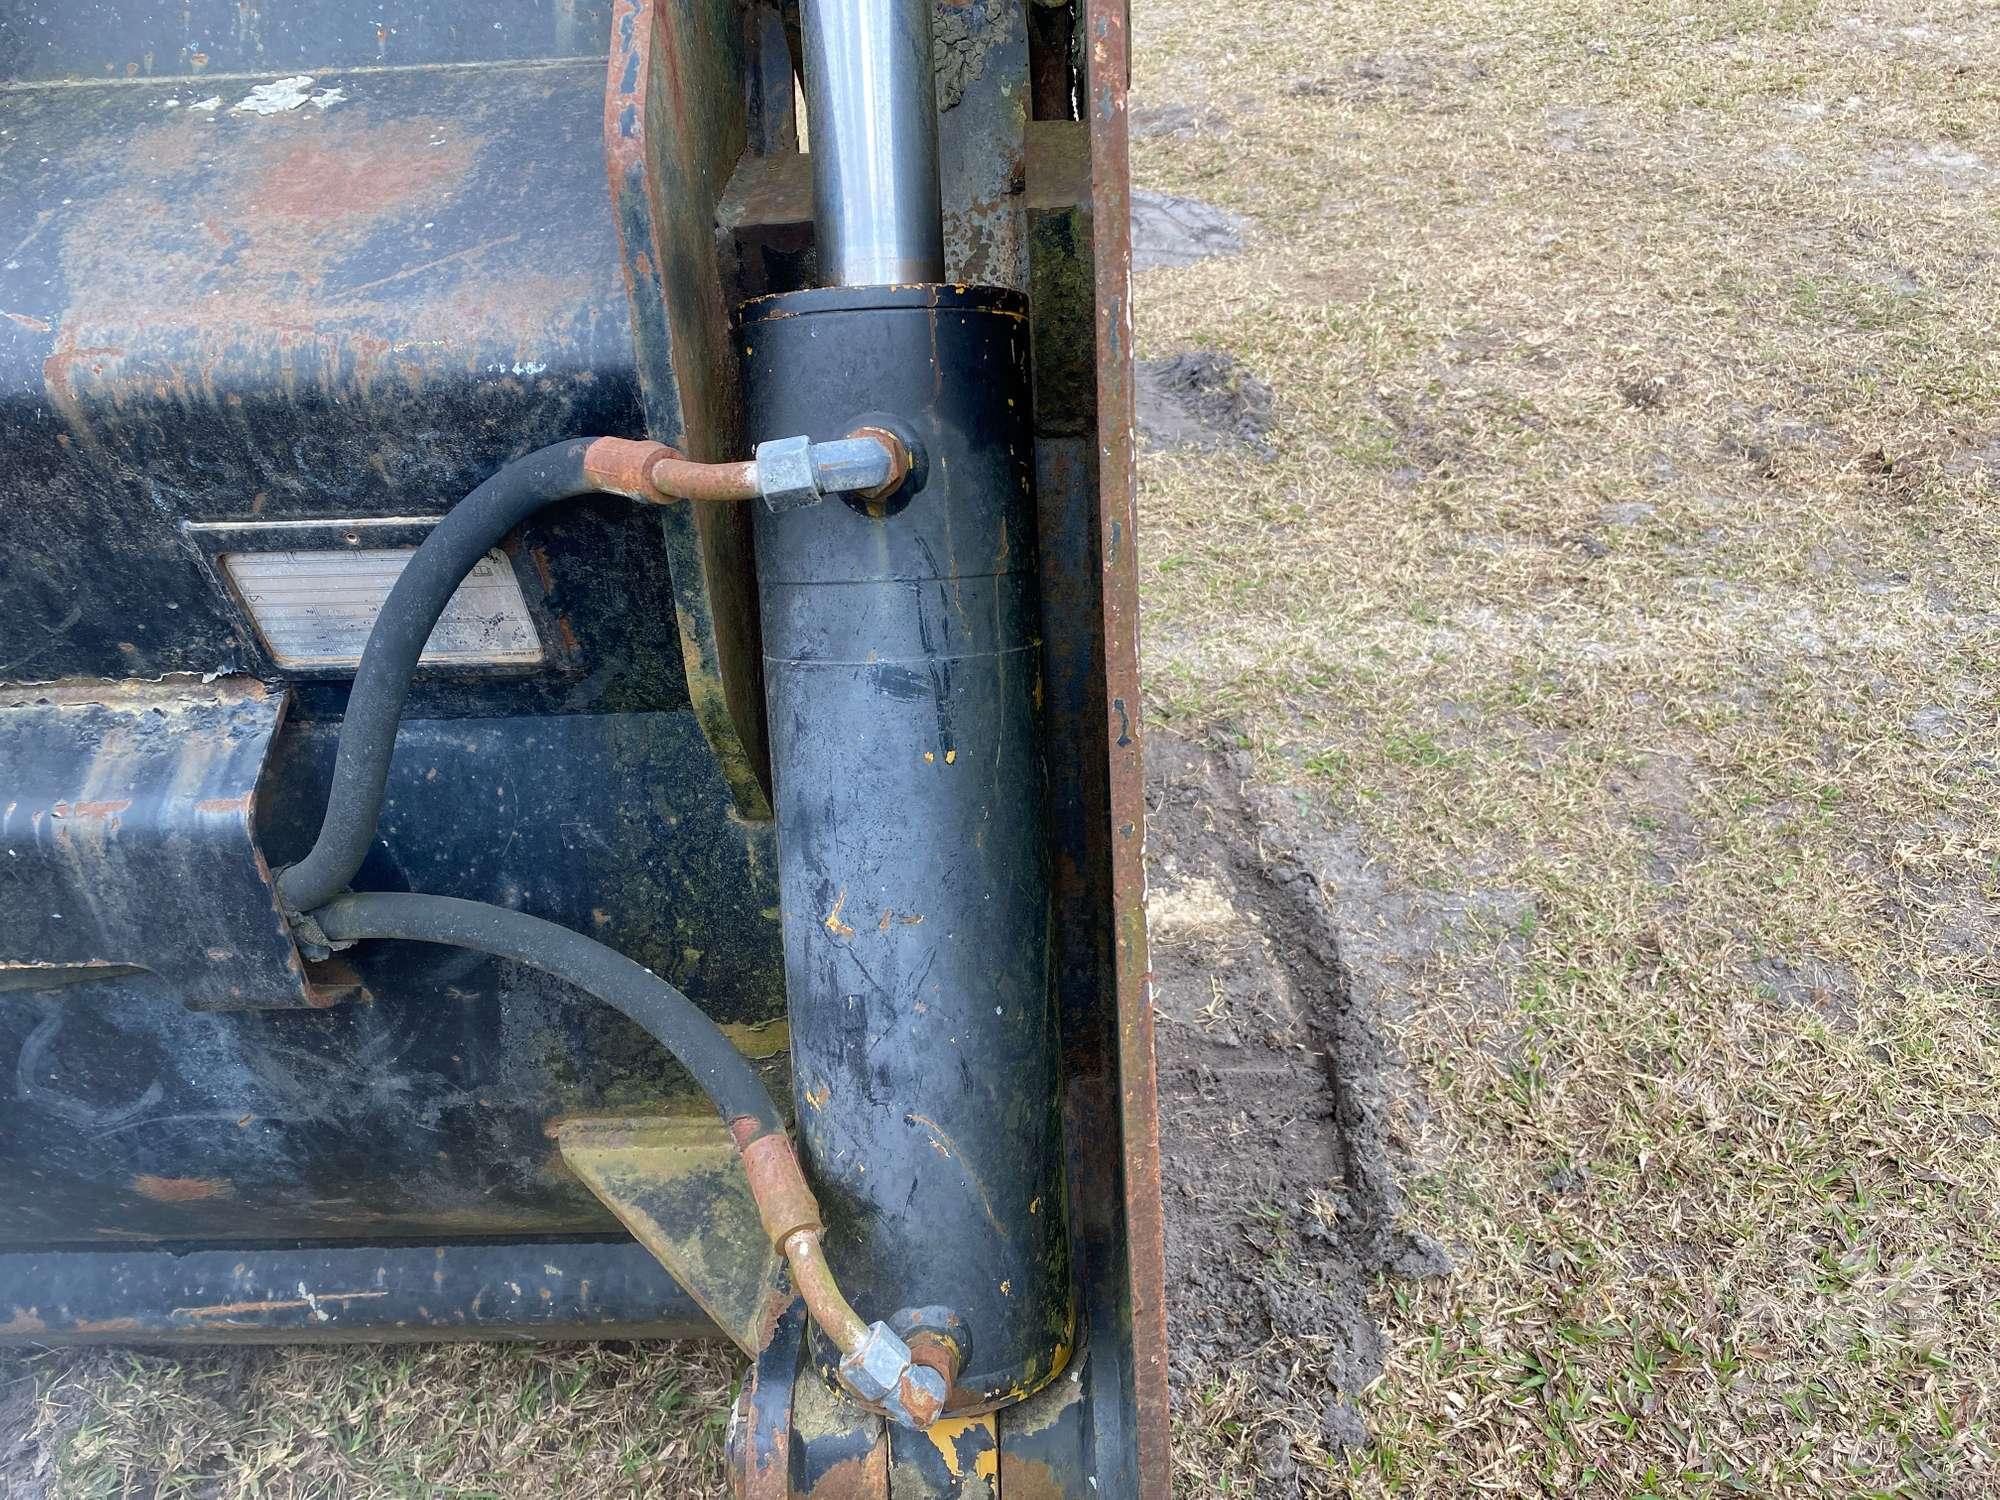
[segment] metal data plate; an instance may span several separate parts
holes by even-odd
[[[369,547],[337,550],[282,550],[227,552],[219,562],[276,663],[282,667],[356,667],[379,612],[415,548]],[[482,558],[449,600],[421,655],[425,665],[538,665],[542,660],[541,646],[518,580],[506,557],[496,550]]]
[[[74,682],[0,690],[0,989],[44,989],[142,970],[158,975],[189,1005],[201,1009],[287,1008],[315,1003],[251,826],[255,789],[284,708],[284,693],[247,678],[229,677],[205,684],[191,677],[152,682]]]

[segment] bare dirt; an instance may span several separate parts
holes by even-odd
[[[0,1494],[15,1500],[45,1500],[54,1465],[53,1445],[32,1441],[37,1411],[35,1380],[28,1371],[0,1367]]]
[[[1136,420],[1140,435],[1151,447],[1215,450],[1239,446],[1266,458],[1275,455],[1270,438],[1273,422],[1274,394],[1269,386],[1226,353],[1213,350],[1189,350],[1137,363]]]
[[[1368,968],[1411,927],[1408,913],[1393,909],[1351,844],[1318,825],[1309,804],[1247,784],[1244,762],[1159,731],[1149,737],[1149,908],[1157,1010],[1172,1375],[1177,1403],[1247,1377],[1246,1405],[1289,1414],[1290,1421],[1246,1423],[1263,1495],[1299,1494],[1293,1422],[1316,1423],[1323,1446],[1339,1450],[1367,1440],[1355,1396],[1382,1370],[1383,1342],[1367,1301],[1380,1275],[1427,1277],[1449,1272],[1449,1256],[1428,1238],[1398,1228],[1398,1122],[1423,1105],[1381,1038]],[[1342,941],[1335,912],[1343,904],[1376,934],[1374,959]]]
[[[1135,271],[1188,266],[1210,257],[1234,255],[1242,250],[1248,221],[1245,217],[1192,198],[1135,188],[1131,194],[1133,267]]]

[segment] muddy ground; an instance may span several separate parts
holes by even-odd
[[[1428,1277],[1449,1273],[1449,1255],[1426,1237],[1398,1228],[1397,1158],[1408,1147],[1404,1124],[1424,1105],[1380,1036],[1381,1007],[1394,1004],[1396,968],[1420,960],[1441,924],[1388,895],[1352,836],[1319,826],[1309,802],[1250,784],[1246,759],[1157,731],[1148,738],[1149,900],[1155,985],[1172,1375],[1176,1404],[1237,1381],[1248,1412],[1243,1441],[1255,1445],[1261,1492],[1284,1497],[1298,1492],[1292,1435],[1303,1422],[1336,1450],[1367,1441],[1356,1397],[1382,1369],[1383,1342],[1367,1302],[1372,1284],[1382,1276]]]

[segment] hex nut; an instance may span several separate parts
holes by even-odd
[[[912,1361],[909,1347],[885,1323],[878,1321],[870,1326],[867,1338],[860,1347],[843,1357],[840,1363],[840,1375],[844,1382],[864,1401],[882,1403],[898,1395],[901,1377]]]
[[[937,1369],[921,1364],[912,1364],[902,1375],[897,1393],[884,1402],[892,1417],[904,1424],[920,1430],[927,1428],[942,1415],[948,1396],[946,1381]]]
[[[809,438],[801,435],[759,443],[755,450],[754,459],[759,490],[766,505],[774,513],[781,514],[819,503],[823,496],[817,483]]]

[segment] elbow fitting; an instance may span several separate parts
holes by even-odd
[[[767,507],[776,515],[810,506],[833,494],[856,494],[868,499],[885,498],[901,486],[913,467],[910,450],[899,436],[883,427],[864,425],[842,439],[816,444],[803,435],[759,443],[755,459],[758,487]]]
[[[844,438],[818,444],[803,435],[760,443],[752,460],[714,463],[692,461],[665,444],[622,439],[597,439],[585,452],[585,474],[596,488],[647,503],[664,504],[682,501],[709,503],[739,502],[759,498],[776,514],[818,503],[828,495],[853,493],[870,499],[887,496],[900,487],[913,468],[912,454],[901,438],[884,427],[864,426]]]
[[[950,1377],[933,1363],[918,1360],[907,1343],[884,1322],[865,1323],[840,1290],[823,1253],[821,1215],[788,1136],[779,1130],[755,1136],[759,1122],[743,1116],[730,1123],[765,1231],[785,1259],[795,1288],[812,1318],[840,1352],[839,1371],[842,1382],[854,1396],[903,1425],[922,1430],[939,1419],[949,1394]]]

